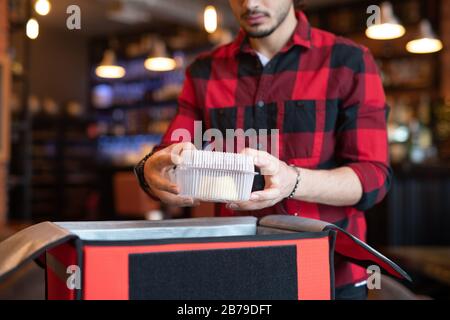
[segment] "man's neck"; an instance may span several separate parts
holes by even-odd
[[[252,48],[265,56],[270,59],[278,53],[282,49],[292,36],[294,32],[297,25],[297,20],[294,9],[292,7],[286,18],[272,34],[266,37],[262,38],[249,38],[249,41]]]

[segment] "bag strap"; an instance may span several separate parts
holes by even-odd
[[[379,266],[390,274],[398,278],[412,281],[411,277],[399,266],[382,254],[367,244],[336,225],[319,220],[289,215],[270,215],[262,218],[259,222],[260,226],[297,232],[318,232],[332,230],[336,232],[335,252],[343,256],[352,262],[365,267],[375,264]]]

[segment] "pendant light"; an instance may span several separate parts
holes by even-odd
[[[365,33],[368,38],[379,40],[385,40],[394,39],[402,37],[405,33],[405,28],[400,24],[398,19],[394,14],[392,4],[389,2],[383,2],[381,5],[380,15],[381,13],[380,19],[378,19],[377,23],[372,25],[367,28]]]
[[[204,26],[205,30],[209,33],[214,33],[217,29],[218,22],[217,21],[217,12],[215,7],[211,5],[209,5],[205,8],[204,13]]]
[[[419,27],[419,38],[413,40],[408,42],[406,46],[406,50],[411,53],[422,54],[431,53],[439,51],[443,48],[442,42],[438,39],[432,29],[430,22],[427,20],[422,20]]]
[[[37,38],[39,35],[39,24],[37,20],[33,18],[32,18],[28,20],[26,26],[26,33],[27,37],[33,40]]]
[[[96,69],[95,72],[98,77],[103,78],[115,79],[124,77],[126,73],[125,69],[123,67],[116,64],[116,59],[114,51],[108,48],[104,53],[103,59]]]
[[[40,15],[43,16],[47,15],[50,11],[51,9],[51,5],[49,1],[47,0],[37,0],[34,7],[35,11]]]
[[[165,43],[158,39],[153,40],[153,48],[151,53],[149,57],[145,60],[144,65],[147,70],[152,71],[160,72],[171,71],[175,69],[177,65],[176,61],[168,55]]]

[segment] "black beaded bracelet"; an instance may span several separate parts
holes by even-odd
[[[151,195],[150,188],[145,178],[144,171],[145,162],[156,152],[154,151],[153,151],[149,153],[135,166],[134,171],[135,175],[137,178],[140,186],[143,190],[145,192],[150,195]]]
[[[300,169],[297,167],[293,165],[290,165],[290,167],[293,167],[297,172],[296,182],[292,192],[291,191],[290,195],[286,198],[291,199],[295,196],[295,194],[301,180],[300,173]]]

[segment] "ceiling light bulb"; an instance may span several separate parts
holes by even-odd
[[[47,0],[37,0],[35,4],[35,10],[38,14],[43,16],[47,15],[50,11],[51,9],[51,5],[49,1]]]
[[[214,6],[209,5],[205,8],[204,13],[204,24],[205,30],[209,33],[214,33],[217,29],[217,12]]]
[[[405,33],[405,29],[399,22],[393,11],[392,4],[389,2],[383,2],[381,5],[381,15],[379,23],[374,24],[368,27],[365,33],[368,38],[379,40],[385,40],[394,39],[402,37]]]
[[[413,40],[407,43],[406,48],[408,52],[413,53],[421,54],[437,52],[441,50],[443,47],[442,42],[438,39],[422,38],[424,39],[421,39]]]
[[[385,23],[383,24],[373,25],[367,28],[366,31],[366,36],[369,38],[379,40],[385,40],[394,39],[402,37],[405,33],[405,29],[402,25],[396,24]]]
[[[115,53],[111,50],[106,50],[102,61],[95,71],[96,75],[101,78],[107,78],[114,79],[121,78],[125,76],[126,72],[124,68],[116,64]]]
[[[27,37],[31,39],[35,39],[38,37],[39,33],[39,24],[36,19],[32,18],[30,19],[29,19],[26,25],[26,33]]]
[[[177,66],[177,61],[168,54],[166,44],[161,40],[156,38],[153,42],[153,47],[149,56],[145,61],[144,65],[147,70],[159,72],[163,72],[175,70]]]
[[[408,42],[406,46],[407,51],[411,53],[423,54],[436,52],[441,50],[443,47],[442,41],[438,39],[432,29],[430,22],[427,20],[422,20],[420,24],[419,33],[419,38],[413,40]]]
[[[165,57],[151,57],[147,59],[146,59],[144,64],[145,68],[151,71],[155,71],[159,72],[170,71],[175,69],[177,65],[175,60],[171,58]]]

